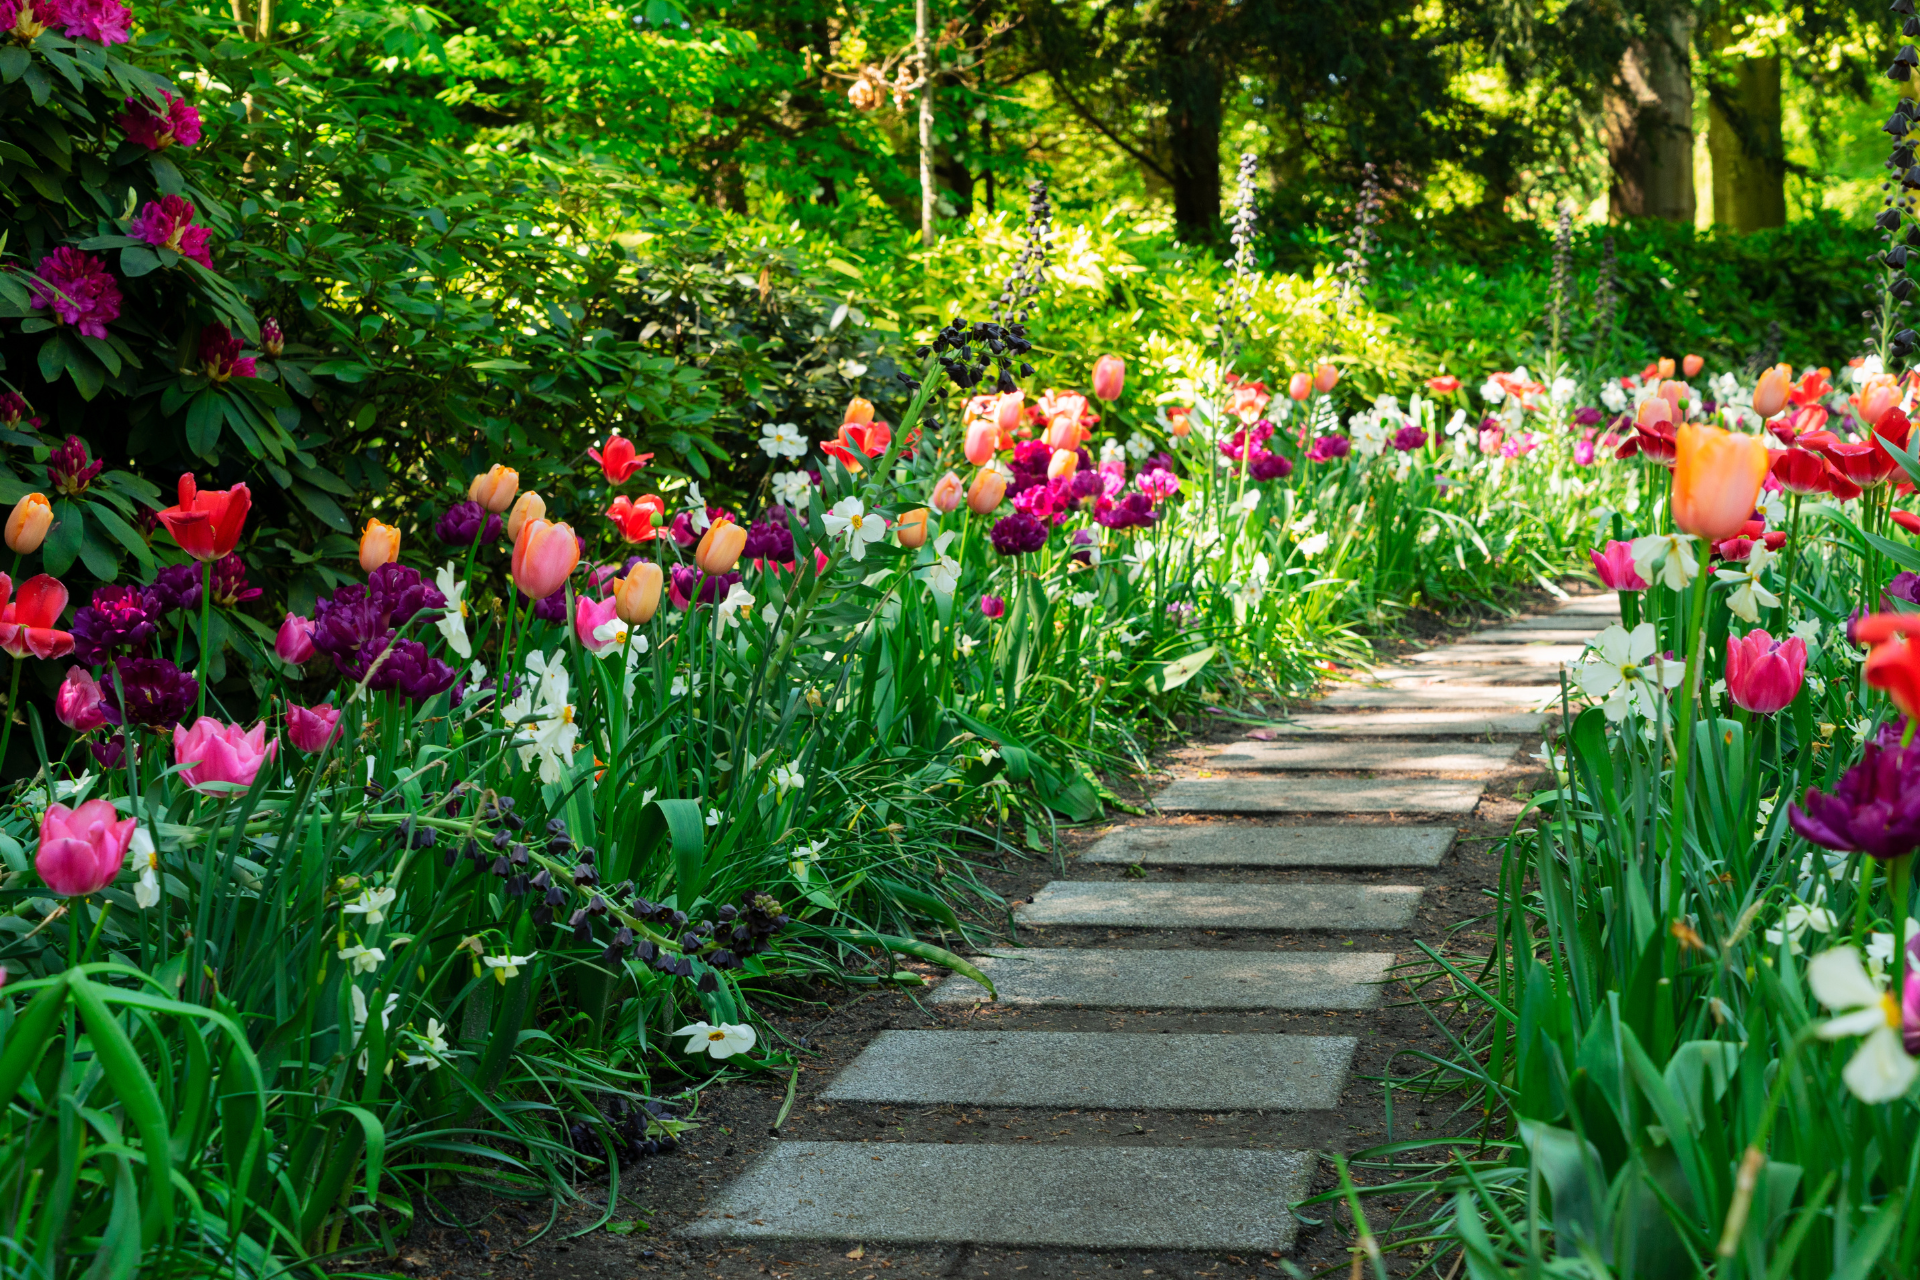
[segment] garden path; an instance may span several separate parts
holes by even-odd
[[[1200,826],[1148,822],[1115,830],[1077,860],[1092,872],[1117,866],[1138,877],[1047,882],[1014,916],[1037,945],[994,949],[976,961],[999,991],[998,1010],[1054,1010],[1376,1010],[1395,954],[1332,948],[1329,932],[1405,932],[1422,904],[1419,885],[1380,883],[1379,872],[1439,866],[1453,848],[1456,828],[1431,818],[1473,812],[1485,778],[1508,765],[1558,697],[1557,667],[1618,614],[1614,596],[1591,596],[1376,669],[1290,722],[1210,757],[1205,777],[1175,780],[1155,801],[1162,814],[1222,815]],[[1062,1147],[1003,1143],[796,1141],[779,1143],[738,1178],[683,1233],[725,1241],[794,1240],[1273,1253],[1292,1248],[1298,1224],[1289,1206],[1310,1194],[1319,1165],[1313,1151],[1129,1144],[1118,1137],[1107,1145]],[[1338,1110],[1357,1044],[1355,1035],[1001,1028],[883,1031],[820,1096],[837,1104],[1258,1113]],[[1196,930],[1247,939],[1242,950],[1046,945],[1046,929],[1083,937],[1093,930]],[[985,994],[974,981],[952,976],[933,991],[933,1005],[974,1006]],[[1260,930],[1326,940],[1320,950],[1257,951]],[[1147,882],[1145,867],[1215,872],[1227,879]],[[1349,815],[1358,821],[1277,826],[1260,820],[1274,814]]]

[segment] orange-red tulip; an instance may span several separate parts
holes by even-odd
[[[842,423],[866,424],[871,423],[875,416],[875,409],[871,402],[861,397],[854,397],[848,402]]]
[[[1316,366],[1314,376],[1314,388],[1322,393],[1330,393],[1339,380],[1342,372],[1333,364],[1321,363]]]
[[[640,561],[624,576],[614,582],[614,596],[616,611],[621,620],[632,626],[648,623],[657,611],[662,591],[663,573],[659,565],[649,561]]]
[[[543,599],[560,590],[580,559],[579,539],[566,523],[550,523],[542,519],[530,519],[523,525],[515,543],[511,563],[512,577],[522,593],[535,600]]]
[[[1768,451],[1759,437],[1735,433],[1698,423],[1681,423],[1676,432],[1676,463],[1673,475],[1671,507],[1674,524],[1679,530],[1716,542],[1735,536],[1751,518],[1760,488],[1770,469]]]
[[[175,506],[158,512],[157,518],[187,554],[203,562],[218,560],[233,552],[241,534],[250,508],[250,491],[243,482],[226,491],[199,489],[192,472],[179,477],[177,489],[178,501]]]
[[[730,572],[738,562],[746,543],[746,530],[732,520],[717,520],[712,522],[697,544],[693,558],[696,565],[706,574],[715,576]]]
[[[1790,372],[1787,366],[1779,365],[1764,371],[1756,383],[1753,399],[1754,410],[1763,420],[1771,418],[1780,413],[1787,403],[1792,384]]]
[[[5,541],[8,548],[18,554],[28,554],[40,549],[53,523],[53,511],[45,495],[35,492],[21,499],[7,520],[5,528]]]
[[[1091,379],[1093,393],[1096,398],[1109,402],[1119,399],[1124,385],[1125,367],[1123,359],[1117,355],[1107,354],[1096,360]]]
[[[1169,429],[1172,435],[1178,438],[1185,438],[1191,431],[1191,425],[1190,416],[1193,409],[1176,407],[1168,410]]]
[[[928,521],[929,513],[927,508],[917,508],[903,514],[895,527],[896,536],[901,546],[910,549],[917,549],[925,544],[928,533]]]
[[[515,502],[507,523],[508,538],[517,541],[521,531],[529,520],[542,519],[547,515],[544,501],[536,492],[528,491]]]
[[[1689,379],[1698,375],[1704,364],[1703,357],[1691,353],[1684,356],[1681,365],[1683,376]]]
[[[938,480],[929,497],[929,506],[943,514],[950,513],[958,508],[964,496],[964,486],[956,473],[949,471]]]
[[[985,515],[997,509],[1004,498],[1008,480],[1005,474],[997,470],[983,469],[977,473],[967,491],[967,503],[970,510],[976,515]]]
[[[397,560],[401,542],[401,534],[397,527],[385,524],[375,518],[369,518],[359,541],[359,562],[363,571],[369,573],[383,565]]]
[[[469,499],[478,503],[491,513],[497,515],[508,510],[512,505],[519,486],[519,477],[516,470],[494,463],[487,472],[473,477],[469,489]]]

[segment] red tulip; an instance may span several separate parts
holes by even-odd
[[[1827,492],[1831,468],[1822,456],[1807,449],[1791,448],[1773,453],[1772,476],[1788,491],[1801,495]]]
[[[250,506],[250,492],[243,482],[226,491],[198,490],[193,473],[181,475],[178,484],[178,502],[176,506],[158,512],[157,517],[176,541],[191,557],[204,562],[214,561],[232,553],[241,535]]]
[[[657,495],[645,495],[636,502],[622,495],[616,497],[605,514],[615,525],[624,540],[630,543],[650,541],[658,537],[659,531],[652,522],[665,517],[665,504]]]
[[[1686,354],[1683,359],[1681,365],[1683,376],[1690,379],[1698,375],[1704,364],[1703,358],[1696,354]]]
[[[44,659],[61,658],[71,653],[75,644],[71,633],[53,628],[68,601],[68,589],[55,578],[41,573],[22,584],[17,599],[0,610],[0,648],[18,658],[32,656]],[[4,574],[0,574],[0,601],[5,601],[12,584]]]
[[[1802,686],[1807,658],[1805,641],[1796,636],[1783,641],[1774,640],[1766,630],[1755,629],[1743,637],[1728,636],[1725,674],[1727,690],[1736,704],[1746,710],[1760,714],[1775,714],[1790,704]]]
[[[608,480],[615,484],[625,483],[635,471],[648,464],[654,455],[650,453],[642,455],[636,453],[635,447],[631,441],[616,433],[609,437],[604,451],[592,448],[587,449],[588,456],[600,464]]]
[[[1462,385],[1461,379],[1449,374],[1442,374],[1427,380],[1426,384],[1428,388],[1436,394],[1447,395],[1458,391]]]
[[[1890,514],[1894,522],[1911,534],[1920,535],[1920,515],[1903,509],[1893,509]]]

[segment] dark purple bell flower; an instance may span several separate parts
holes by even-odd
[[[263,594],[261,588],[249,588],[246,565],[239,555],[231,553],[214,562],[211,577],[214,604],[230,607],[247,602]]]
[[[1860,761],[1846,772],[1830,796],[1809,787],[1801,804],[1789,806],[1789,821],[1795,831],[1814,844],[1840,852],[1862,852],[1882,860],[1913,853],[1920,845],[1920,746],[1903,748],[1867,743]]]
[[[165,728],[178,724],[193,710],[199,695],[199,682],[168,659],[120,658],[116,665],[117,677],[101,681],[105,695],[102,709],[109,723]]]
[[[404,625],[418,613],[428,610],[439,612],[446,607],[446,598],[436,587],[424,580],[417,569],[391,561],[375,569],[369,577],[366,589],[370,600],[389,615],[389,622],[396,627]]]
[[[142,651],[157,632],[155,601],[144,588],[128,585],[111,585],[95,589],[91,604],[76,611],[71,629],[74,639],[74,655],[81,662],[91,666],[106,662],[120,653]]]
[[[1004,556],[1022,555],[1040,550],[1047,541],[1047,526],[1025,512],[1016,511],[996,522],[990,531],[990,539],[996,552]]]
[[[153,594],[156,614],[164,614],[179,609],[196,609],[200,605],[202,586],[202,567],[197,563],[168,566],[160,569],[155,581],[148,588]]]
[[[481,544],[490,544],[501,536],[503,525],[499,517],[488,512],[478,503],[470,500],[451,506],[435,523],[435,534],[443,542],[453,546],[472,547],[477,534]]]
[[[430,656],[424,644],[414,640],[402,639],[394,642],[390,652],[368,682],[369,689],[397,691],[417,705],[452,687],[458,674],[447,664]]]

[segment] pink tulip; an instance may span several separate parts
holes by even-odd
[[[121,870],[137,824],[134,818],[120,819],[117,810],[107,801],[95,798],[72,810],[58,803],[51,804],[43,816],[35,868],[43,882],[56,893],[70,897],[86,897],[112,882]]]
[[[1805,641],[1797,636],[1777,642],[1765,630],[1755,629],[1742,638],[1729,637],[1725,672],[1727,689],[1737,706],[1759,714],[1774,714],[1789,705],[1802,687],[1807,657]]]
[[[237,725],[224,725],[211,717],[201,716],[190,729],[174,727],[174,758],[176,765],[190,766],[181,775],[192,790],[205,793],[252,785],[263,763],[274,759],[278,742],[266,742],[264,722],[258,723],[250,730],[243,730]],[[216,788],[211,784],[230,784]]]
[[[307,708],[289,702],[287,706],[286,719],[288,741],[299,751],[310,754],[319,752],[340,735],[341,710],[337,707],[326,703]]]
[[[316,650],[312,640],[312,622],[307,618],[287,612],[278,630],[275,641],[275,653],[284,661],[292,665],[303,665],[315,656]]]
[[[1297,401],[1305,401],[1314,389],[1314,382],[1313,375],[1303,372],[1292,374],[1289,380],[1288,393],[1291,398]]]
[[[614,638],[598,639],[595,634],[599,628],[618,619],[617,599],[611,596],[598,601],[583,596],[576,599],[575,625],[577,637],[582,645],[595,654],[600,653],[620,642]]]
[[[516,541],[511,561],[512,577],[522,593],[532,600],[543,599],[561,589],[580,559],[580,542],[567,524],[531,518],[521,529]]]
[[[969,425],[966,430],[963,451],[968,461],[977,466],[983,465],[992,459],[997,449],[999,429],[994,420],[980,419]]]
[[[100,727],[107,722],[103,710],[104,698],[101,686],[84,668],[76,666],[69,669],[55,696],[55,713],[61,723],[76,733],[84,733]]]
[[[928,499],[929,505],[943,514],[950,513],[958,508],[964,496],[964,487],[956,473],[948,471],[935,485]]]
[[[1125,367],[1123,359],[1117,355],[1107,354],[1096,360],[1091,380],[1094,397],[1109,402],[1119,399],[1124,385]]]
[[[1024,415],[1024,393],[1018,390],[1001,394],[996,407],[995,423],[1001,434],[1001,440],[1010,440],[1011,434],[1020,424]]]
[[[1634,566],[1631,555],[1631,543],[1624,541],[1614,540],[1607,543],[1604,551],[1592,549],[1589,553],[1597,575],[1603,585],[1612,590],[1638,591],[1647,589],[1649,585],[1638,573]]]

